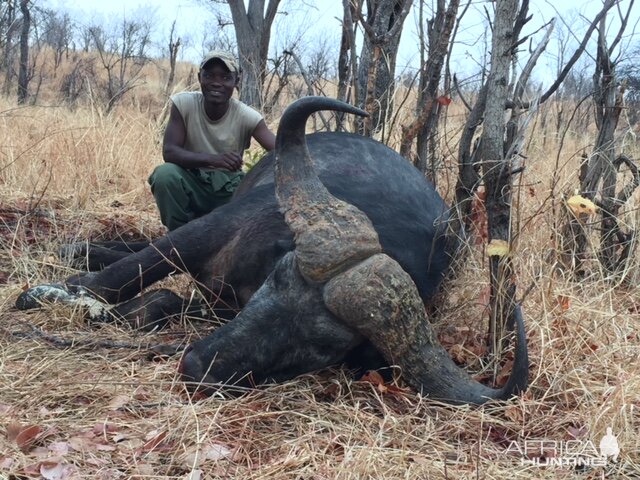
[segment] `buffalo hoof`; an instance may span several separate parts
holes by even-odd
[[[25,291],[17,298],[15,306],[20,310],[27,310],[41,307],[44,303],[68,303],[73,296],[63,284],[43,284],[31,288]]]
[[[110,314],[108,306],[91,296],[84,288],[72,285],[70,286],[59,284],[44,284],[31,288],[19,295],[15,305],[18,310],[26,310],[40,308],[44,304],[60,304],[75,307],[80,307],[84,309],[88,316],[89,320],[100,322],[112,321],[114,317]]]

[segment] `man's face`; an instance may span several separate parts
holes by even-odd
[[[236,73],[230,71],[220,60],[214,59],[205,65],[199,74],[199,78],[201,89],[206,101],[213,104],[224,104],[228,102],[232,95],[234,89],[238,83],[238,77]]]

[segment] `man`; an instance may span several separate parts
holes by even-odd
[[[252,136],[266,151],[275,148],[275,136],[269,129],[260,113],[231,96],[238,84],[240,72],[235,58],[226,52],[212,51],[203,57],[198,75],[201,92],[182,92],[171,97],[172,106],[163,141],[163,156],[165,163],[157,167],[150,176],[149,182],[161,216],[161,221],[169,230],[173,230],[229,201],[244,175],[241,169],[243,152],[249,146]]]

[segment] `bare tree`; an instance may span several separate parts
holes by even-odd
[[[29,64],[29,34],[31,26],[31,16],[29,0],[20,0],[20,8],[22,16],[20,35],[20,52],[18,78],[18,87],[17,100],[18,104],[22,104],[26,102],[28,95],[29,76],[28,72]]]
[[[175,79],[175,72],[178,53],[181,45],[181,37],[176,37],[175,29],[176,25],[176,21],[174,20],[171,27],[168,45],[169,63],[170,66],[167,81],[165,88],[165,95],[169,95],[173,86]]]
[[[530,21],[528,0],[498,0],[495,4],[492,28],[491,65],[486,81],[482,86],[470,111],[459,145],[459,170],[455,205],[450,224],[453,238],[459,238],[469,220],[471,197],[482,182],[485,187],[489,242],[487,249],[490,260],[491,308],[489,342],[493,352],[499,355],[503,342],[505,329],[510,327],[509,322],[515,299],[515,287],[511,255],[513,244],[511,197],[514,178],[523,168],[524,137],[532,111],[554,94],[585,50],[587,42],[600,20],[617,0],[607,0],[589,27],[580,45],[564,66],[550,87],[531,101],[525,101],[529,80],[537,62],[548,44],[554,25],[553,21],[545,26],[542,38],[530,54],[523,67],[517,72],[519,47],[530,39],[522,34],[523,27]],[[482,124],[482,131],[479,137],[476,133]]]
[[[322,71],[315,71],[311,74],[304,66],[298,55],[292,50],[288,50],[283,53],[292,57],[299,70],[307,89],[306,94],[311,96],[319,94],[316,90],[315,84],[318,80],[318,75],[322,75]],[[322,111],[318,111],[317,115],[321,120],[324,126],[325,130],[330,130],[330,125]],[[316,117],[314,114],[313,119],[314,131],[317,130],[316,121]],[[320,57],[325,58],[322,54]],[[301,96],[300,94],[295,96]]]
[[[629,199],[640,184],[640,173],[636,164],[629,156],[616,154],[616,131],[623,108],[625,85],[619,81],[617,70],[618,60],[613,58],[615,50],[619,45],[627,25],[634,1],[630,0],[626,14],[621,15],[620,27],[610,46],[606,37],[606,15],[600,20],[595,71],[593,76],[594,90],[593,99],[595,106],[595,116],[598,133],[592,154],[583,165],[583,174],[581,178],[581,191],[584,196],[597,202],[601,219],[600,226],[600,246],[598,256],[603,267],[609,274],[618,274],[624,271],[636,245],[636,235],[634,231],[622,227],[618,219],[619,210]],[[575,247],[572,256],[572,265],[579,270],[586,246],[586,235],[577,219],[573,216],[566,232],[577,237],[571,242]],[[631,180],[621,191],[616,191],[618,171],[624,164],[631,173]]]
[[[16,73],[14,66],[16,51],[16,36],[19,30],[19,21],[17,17],[17,0],[7,0],[0,3],[0,30],[3,56],[1,62],[2,69],[4,72],[3,93],[8,96]]]
[[[274,66],[269,69],[268,80],[264,88],[264,93],[265,99],[262,110],[266,114],[270,114],[278,103],[282,94],[290,82],[292,71],[290,60],[291,56],[284,53],[275,55],[269,62]]]
[[[54,53],[54,76],[62,60],[63,56],[68,56],[73,38],[74,28],[70,17],[68,13],[61,14],[53,10],[47,9],[42,11],[42,39],[44,43],[53,49]]]
[[[86,32],[91,38],[100,63],[106,75],[106,79],[103,83],[95,79],[103,97],[106,113],[110,112],[126,93],[137,86],[141,80],[142,69],[148,62],[147,49],[150,43],[151,23],[147,20],[130,20],[123,18],[114,31],[108,34],[102,26],[94,25],[87,28]]]
[[[489,238],[493,243],[504,242],[508,246],[511,242],[511,206],[512,158],[505,154],[505,128],[504,113],[509,92],[509,83],[512,54],[518,36],[513,34],[523,26],[516,23],[516,17],[521,23],[525,21],[524,15],[518,16],[519,0],[497,0],[492,40],[491,66],[486,86],[486,101],[484,112],[483,131],[480,140],[480,158],[487,199]],[[515,296],[515,285],[512,281],[512,266],[507,250],[495,255],[490,255],[490,270],[492,310],[490,320],[490,337],[494,342],[502,337],[499,324],[500,319],[508,318]],[[494,343],[494,351],[499,349]]]
[[[391,113],[391,103],[395,89],[395,71],[396,59],[403,25],[412,4],[412,0],[366,0],[366,19],[361,8],[353,11],[364,30],[365,36],[358,69],[358,92],[357,103],[371,115],[361,121],[360,130],[364,135],[370,135],[375,131],[383,128]]]
[[[451,0],[447,6],[445,0],[438,0],[434,16],[427,23],[427,42],[420,42],[427,45],[428,55],[426,59],[422,55],[416,117],[409,125],[402,127],[402,136],[400,153],[409,159],[411,146],[415,138],[419,135],[419,145],[416,165],[422,172],[427,173],[427,160],[426,149],[421,147],[426,143],[425,139],[432,136],[437,125],[438,93],[442,72],[449,47],[459,5],[459,0]],[[420,2],[420,19],[423,17],[424,2]],[[435,173],[432,168],[430,178],[435,181]]]
[[[97,77],[95,65],[95,59],[91,58],[81,58],[77,55],[73,55],[71,59],[73,63],[73,67],[71,71],[63,76],[60,87],[60,91],[64,99],[70,107],[74,107],[81,95],[89,90],[89,80]]]
[[[262,105],[263,99],[262,91],[266,73],[266,66],[272,25],[281,0],[269,0],[265,10],[265,0],[249,0],[246,9],[244,0],[225,0],[230,8],[236,35],[240,65],[242,72],[240,95],[242,101],[259,109]]]
[[[356,43],[356,35],[357,31],[354,21],[355,12],[360,11],[362,7],[363,0],[343,0],[343,13],[342,30],[340,48],[338,60],[338,83],[337,98],[346,102],[353,103],[355,99],[359,97],[358,92],[358,85],[356,79],[357,66]],[[344,114],[339,112],[336,116],[336,130],[339,131],[343,129],[343,124]],[[349,89],[350,84],[352,88],[351,93]]]

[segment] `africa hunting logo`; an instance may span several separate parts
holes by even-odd
[[[620,450],[616,436],[612,432],[612,428],[608,426],[606,435],[600,441],[598,447],[590,440],[572,440],[560,441],[541,439],[528,439],[520,442],[512,441],[504,452],[508,455],[519,455],[521,465],[530,465],[540,467],[605,467],[609,460],[617,461]]]

